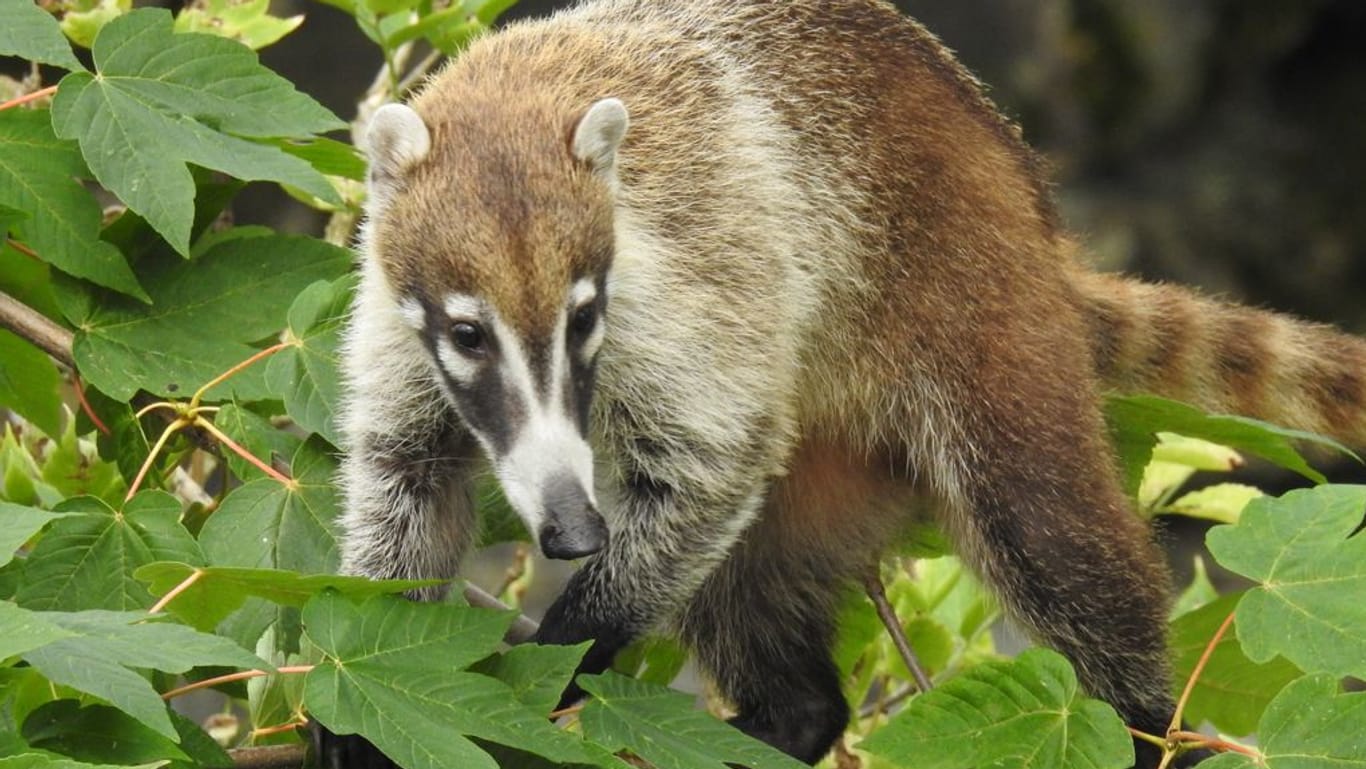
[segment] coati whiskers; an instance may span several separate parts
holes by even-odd
[[[1148,390],[1366,443],[1366,344],[1307,323],[1202,299],[1190,292],[1089,273],[1075,258],[1033,154],[946,50],[924,29],[879,0],[600,0],[478,40],[407,105],[380,108],[369,130],[370,194],[362,241],[363,276],[346,345],[345,572],[376,577],[452,578],[476,528],[469,488],[474,459],[483,456],[547,556],[586,559],[543,621],[540,642],[594,642],[582,669],[601,671],[623,645],[651,630],[677,633],[737,710],[736,726],[805,761],[818,761],[842,732],[849,713],[830,654],[837,600],[916,513],[934,515],[1015,618],[1074,662],[1085,685],[1136,727],[1161,734],[1173,710],[1163,633],[1169,584],[1160,556],[1121,492],[1098,404],[1105,389]],[[386,765],[364,742],[331,739],[332,759],[353,767]]]

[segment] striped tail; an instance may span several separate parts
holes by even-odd
[[[1366,341],[1329,327],[1239,305],[1213,300],[1181,287],[1150,284],[1102,273],[1077,273],[1075,281],[1092,334],[1096,367],[1105,386],[1123,393],[1147,392],[1191,403],[1211,412],[1240,414],[1284,426],[1324,434],[1353,447],[1366,447]]]

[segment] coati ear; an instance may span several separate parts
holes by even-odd
[[[385,186],[392,183],[410,167],[425,158],[430,148],[430,132],[418,113],[406,105],[394,103],[382,106],[374,114],[366,130],[364,142],[370,166],[370,177],[372,185]]]
[[[618,98],[605,98],[593,104],[580,120],[574,132],[571,149],[575,157],[587,163],[599,174],[610,174],[615,162],[616,153],[629,125],[629,116],[623,103]]]

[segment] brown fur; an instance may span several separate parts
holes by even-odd
[[[918,511],[939,516],[967,560],[992,582],[1015,617],[1073,660],[1089,690],[1111,700],[1132,725],[1160,733],[1172,710],[1163,633],[1169,585],[1159,556],[1119,488],[1099,406],[1105,390],[1153,391],[1366,443],[1366,344],[1308,324],[1199,298],[1191,292],[1090,273],[1075,261],[1035,155],[932,34],[876,0],[606,0],[481,40],[424,89],[413,105],[431,131],[431,148],[371,224],[372,250],[396,294],[479,293],[527,340],[545,338],[571,281],[612,268],[612,293],[593,415],[596,449],[618,488],[610,545],[582,569],[547,618],[542,641],[598,640],[588,666],[603,667],[617,644],[670,620],[739,709],[741,728],[810,761],[824,753],[846,718],[828,652],[837,597]],[[617,191],[571,154],[571,136],[588,106],[609,95],[625,103],[632,123],[616,159]]]

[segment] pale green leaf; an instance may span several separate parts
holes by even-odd
[[[1162,508],[1161,512],[1177,514],[1222,523],[1236,523],[1249,502],[1265,494],[1255,487],[1236,483],[1223,483],[1213,485],[1185,494]]]
[[[1238,637],[1249,659],[1264,663],[1279,654],[1307,672],[1366,676],[1366,584],[1366,538],[1358,530],[1366,513],[1366,486],[1329,486],[1289,492],[1280,498],[1258,498],[1248,505],[1239,524],[1215,527],[1207,536],[1208,548],[1220,564],[1261,584],[1247,592],[1237,609]]]
[[[284,327],[290,303],[303,288],[320,279],[334,279],[350,269],[351,253],[314,238],[258,234],[222,242],[199,258],[188,262],[167,256],[145,258],[138,267],[154,303],[149,307],[115,297],[95,298],[72,291],[59,295],[65,315],[77,326],[73,353],[85,378],[116,399],[129,400],[140,389],[166,397],[183,397],[257,351],[247,343],[260,340]],[[248,368],[209,393],[209,399],[223,399],[235,393],[240,400],[258,400],[269,396],[264,381],[264,363]]]
[[[27,542],[51,521],[71,516],[73,513],[54,512],[0,501],[0,567],[9,564],[18,548]]]
[[[83,69],[74,55],[56,19],[31,0],[0,0],[0,18],[4,18],[4,24],[0,25],[0,56],[13,56],[70,70]]]
[[[1034,767],[1104,768],[1123,769],[1134,762],[1132,742],[1121,719],[1108,704],[1082,696],[1072,669],[1064,658],[1048,649],[1029,649],[1013,660],[983,663],[916,698],[886,725],[857,746],[895,765],[920,769],[974,769],[989,766],[999,769],[1030,769]]]
[[[139,9],[110,22],[101,31],[92,49],[98,74],[74,73],[63,79],[53,105],[53,125],[60,137],[78,140],[89,167],[99,181],[144,218],[181,254],[189,253],[195,187],[185,163],[192,163],[245,180],[269,180],[293,186],[336,205],[341,202],[331,185],[308,164],[274,147],[243,138],[305,137],[344,125],[320,105],[259,64],[253,51],[239,43],[209,35],[172,33],[172,15],[161,9]]]
[[[1326,674],[1305,677],[1290,684],[1274,699],[1262,717],[1258,731],[1259,749],[1264,756],[1262,760],[1235,753],[1226,753],[1198,765],[1203,769],[1366,769],[1366,692],[1342,693],[1338,681]]]
[[[101,698],[173,741],[180,741],[167,712],[167,706],[148,681],[135,670],[153,669],[171,673],[183,673],[196,666],[223,665],[252,669],[270,666],[226,639],[200,633],[181,625],[148,621],[145,612],[84,611],[75,613],[47,612],[41,614],[42,618],[72,633],[72,637],[61,639],[24,654],[23,658],[52,681]]]
[[[1212,602],[1219,597],[1219,593],[1210,581],[1204,559],[1200,554],[1193,557],[1193,574],[1191,582],[1177,597],[1173,604],[1170,615],[1173,620]]]
[[[590,740],[611,750],[628,749],[660,769],[725,769],[729,766],[743,766],[752,769],[798,769],[805,765],[694,707],[692,697],[660,686],[641,682],[612,673],[600,675],[580,675],[576,682],[595,697],[585,705],[580,717],[585,734]]]
[[[269,0],[204,0],[184,9],[176,18],[175,29],[179,32],[197,32],[213,34],[235,40],[255,50],[273,44],[298,27],[305,18],[300,14],[285,19],[269,15]]]
[[[90,48],[99,32],[106,24],[129,10],[132,5],[132,0],[65,0],[68,8],[61,21],[61,30],[76,44],[85,48]]]
[[[17,239],[27,244],[45,261],[65,272],[146,301],[147,297],[122,254],[114,246],[99,239],[102,212],[95,198],[75,180],[89,176],[76,143],[56,138],[47,110],[11,110],[0,111],[0,203],[31,214],[14,227]]]
[[[133,574],[138,567],[157,561],[171,560],[202,563],[203,557],[196,542],[179,521],[180,503],[173,497],[161,491],[143,491],[117,511],[93,497],[76,497],[63,502],[57,510],[75,514],[52,523],[24,562],[23,579],[15,600],[29,609],[57,609],[71,611],[86,609],[146,609],[155,601]]]
[[[1261,715],[1276,694],[1289,682],[1302,675],[1301,671],[1281,656],[1260,664],[1247,659],[1234,633],[1228,631],[1215,648],[1192,692],[1184,714],[1187,721],[1195,725],[1207,721],[1221,732],[1232,735],[1247,735],[1253,732]],[[1170,637],[1173,659],[1174,679],[1178,688],[1184,685],[1217,629],[1238,603],[1242,594],[1230,594],[1182,616],[1172,623]]]
[[[0,662],[10,657],[36,649],[55,641],[75,634],[47,621],[42,614],[25,610],[8,601],[0,601]]]

